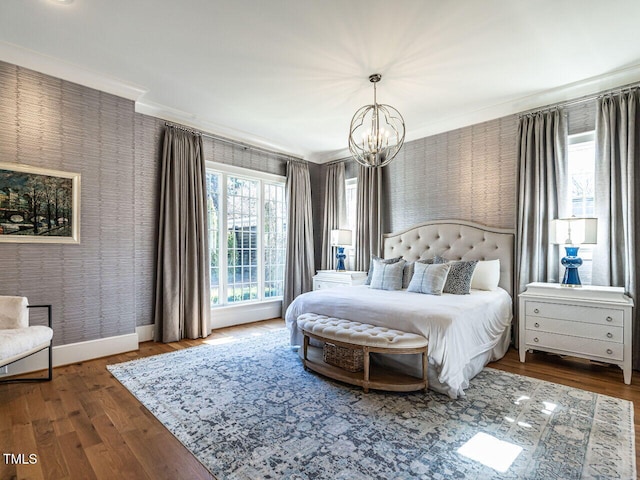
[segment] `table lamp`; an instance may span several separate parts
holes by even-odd
[[[554,239],[553,243],[564,245],[565,247],[566,256],[562,258],[561,263],[565,267],[565,271],[561,286],[570,287],[580,287],[581,283],[578,272],[578,268],[582,265],[583,261],[578,255],[579,245],[586,244],[595,244],[597,240],[597,218],[582,218],[572,217],[552,220],[551,233],[551,238]]]
[[[344,261],[347,255],[344,252],[344,246],[352,246],[352,231],[345,229],[337,229],[331,231],[331,245],[337,247],[337,252],[336,256],[337,260],[336,271],[344,271],[346,270]]]

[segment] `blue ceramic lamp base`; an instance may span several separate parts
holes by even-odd
[[[565,246],[566,256],[562,258],[561,263],[565,268],[564,277],[561,284],[562,286],[571,287],[581,287],[581,283],[578,272],[578,268],[582,265],[583,262],[581,258],[577,256],[578,254],[579,247],[571,246]]]
[[[346,255],[344,252],[344,247],[337,246],[337,252],[336,256],[337,260],[336,271],[346,271],[345,264],[344,259],[345,261]]]

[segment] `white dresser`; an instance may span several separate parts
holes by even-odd
[[[367,272],[351,271],[319,270],[313,278],[313,290],[332,288],[343,286],[360,285],[366,281],[367,276]]]
[[[532,283],[527,286],[527,290],[519,295],[519,343],[520,361],[524,363],[527,350],[538,350],[578,357],[619,365],[623,370],[625,383],[630,385],[632,372],[631,362],[632,314],[633,301],[625,295],[623,287],[585,286],[578,288],[562,287],[558,284],[542,283]]]

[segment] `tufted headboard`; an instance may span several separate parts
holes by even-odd
[[[439,255],[451,260],[500,260],[500,279],[499,286],[513,296],[514,236],[513,230],[488,227],[473,222],[453,220],[435,220],[416,225],[402,232],[383,234],[383,255],[385,259],[400,256],[409,261],[429,258]]]

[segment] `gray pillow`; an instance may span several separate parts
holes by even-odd
[[[382,259],[378,256],[372,255],[371,258],[368,274],[364,284],[366,285],[370,285],[372,279],[374,267],[374,260],[379,260],[385,263],[395,263],[402,259],[401,257],[397,257],[388,259]]]
[[[406,262],[402,259],[394,263],[385,263],[381,259],[374,260],[373,274],[370,286],[369,288],[385,290],[400,290],[402,287],[402,283],[404,266]]]
[[[449,293],[459,295],[469,294],[472,277],[478,261],[455,261],[446,263],[451,266],[443,291],[445,293]]]
[[[441,295],[451,266],[447,263],[443,264],[435,264],[415,263],[415,271],[407,290],[409,292],[437,295]]]

